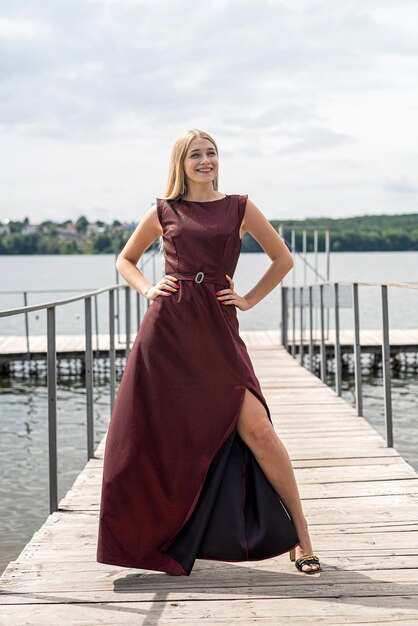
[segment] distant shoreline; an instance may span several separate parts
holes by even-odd
[[[330,252],[402,252],[418,251],[418,213],[397,215],[365,215],[349,218],[311,218],[303,220],[268,220],[277,233],[282,226],[286,243],[290,248],[291,230],[295,229],[295,244],[298,251],[303,250],[303,231],[306,232],[307,252],[313,251],[315,230],[317,231],[318,251],[325,250],[326,230],[330,232]],[[60,223],[46,221],[39,224],[31,224],[27,217],[22,222],[8,220],[0,223],[0,255],[49,255],[118,254],[138,224],[114,220],[111,225],[100,221],[92,223],[82,216],[75,221],[70,220]],[[241,252],[263,252],[262,248],[249,233],[244,233]],[[158,247],[158,238],[148,250]]]

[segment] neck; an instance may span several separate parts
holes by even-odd
[[[184,196],[184,200],[191,200],[200,201],[213,200],[218,199],[220,193],[214,190],[212,182],[204,183],[198,183],[191,181],[188,184],[187,190]]]

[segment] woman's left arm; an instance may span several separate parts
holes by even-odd
[[[258,282],[244,297],[248,301],[250,309],[259,302],[275,288],[291,269],[294,264],[292,255],[284,242],[280,236],[264,215],[252,201],[248,197],[245,212],[242,222],[242,231],[250,233],[253,238],[257,241],[272,261],[271,265]]]

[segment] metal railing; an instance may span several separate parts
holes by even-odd
[[[304,312],[307,308],[309,319],[309,340],[308,344],[309,370],[313,371],[313,354],[314,350],[313,333],[313,309],[319,309],[320,331],[320,379],[326,383],[326,351],[324,327],[325,308],[334,309],[335,333],[335,341],[334,345],[336,394],[341,397],[342,381],[342,367],[340,337],[340,309],[344,307],[353,309],[354,339],[353,343],[354,363],[355,395],[356,410],[359,416],[363,416],[363,404],[361,364],[360,326],[359,303],[359,285],[378,286],[381,292],[381,304],[380,309],[382,325],[382,356],[386,442],[388,447],[393,447],[393,434],[389,326],[388,299],[388,286],[418,291],[417,283],[397,283],[370,281],[339,281],[335,282],[325,282],[313,285],[296,285],[291,287],[282,285],[281,314],[281,343],[292,356],[296,359],[296,309],[299,308],[299,358],[301,365],[305,367],[304,358],[306,341],[304,334]],[[291,312],[292,326],[292,340],[289,348],[289,311]]]
[[[58,509],[57,439],[57,368],[56,331],[56,308],[78,301],[84,301],[84,322],[85,344],[84,360],[86,397],[87,440],[87,462],[94,456],[93,372],[93,353],[92,302],[101,294],[108,293],[109,312],[108,317],[109,334],[110,396],[110,416],[113,411],[116,394],[116,351],[115,346],[116,324],[115,303],[121,290],[125,291],[125,357],[129,357],[131,340],[131,287],[127,285],[114,284],[79,295],[59,300],[51,301],[12,309],[0,310],[0,318],[18,315],[26,315],[35,311],[46,310],[47,320],[47,393],[49,476],[49,492],[50,514]],[[147,308],[152,304],[150,300],[135,291],[138,300],[143,297],[147,304]],[[138,329],[140,324],[140,317],[138,313]],[[155,284],[155,266],[153,279]],[[145,263],[141,263],[142,270]]]
[[[293,226],[280,224],[278,230],[280,236],[289,248],[293,258],[301,261],[303,272],[303,284],[307,286],[307,276],[308,268],[313,274],[316,285],[320,281],[330,281],[331,245],[331,232],[328,228],[320,229],[314,226]],[[307,238],[308,231],[313,233],[313,265],[308,261]],[[293,287],[296,287],[297,264],[295,263],[292,270],[282,283],[282,285],[287,285],[287,280],[291,279]],[[318,269],[319,254],[325,254],[326,273],[325,277]],[[296,250],[296,233],[302,232],[302,251]],[[319,234],[323,231],[324,237],[325,249],[321,252],[319,249]],[[326,333],[328,338],[330,316],[330,312],[328,308],[326,310]],[[285,229],[290,231],[290,240],[288,240],[285,233]],[[316,316],[317,312],[315,308],[314,313],[314,324],[316,325],[317,321]]]
[[[0,295],[20,295],[23,299],[23,306],[28,309],[23,313],[24,319],[24,332],[27,357],[31,356],[29,311],[29,294],[47,294],[58,293],[62,294],[69,293],[93,292],[97,289],[84,287],[82,288],[60,289],[7,290],[0,290]],[[147,255],[145,259],[141,257],[139,269],[142,273],[148,263],[152,262],[152,280],[155,285],[157,272],[156,267],[156,256],[159,254],[157,249],[152,249]],[[93,295],[94,311],[94,340],[96,353],[100,352],[99,331],[99,306],[98,295]],[[119,343],[122,343],[120,322],[121,316],[120,289],[116,292],[115,306],[116,305],[115,321]],[[138,292],[134,292],[135,299],[136,319],[137,328],[139,328],[142,314],[141,297]],[[120,285],[120,275],[116,269],[116,285]],[[145,301],[146,309],[151,304],[147,298]],[[124,301],[129,307],[131,302]]]
[[[280,224],[278,228],[279,235],[288,246],[293,257],[299,258],[303,264],[303,283],[307,285],[307,269],[309,268],[314,274],[316,284],[318,280],[329,281],[330,277],[330,261],[331,257],[330,234],[330,229],[324,229],[325,240],[326,276],[323,276],[318,269],[318,256],[320,252],[318,248],[318,234],[320,229],[313,227],[293,227]],[[313,247],[314,265],[310,264],[307,258],[307,231],[312,231],[314,236]],[[296,232],[302,231],[302,252],[296,251]],[[296,267],[294,267],[291,276],[294,287],[296,283]],[[289,229],[291,234],[290,242],[285,235],[285,228]]]

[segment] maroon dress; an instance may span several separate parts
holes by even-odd
[[[236,425],[247,387],[264,406],[270,421],[270,412],[239,330],[236,306],[220,304],[215,292],[230,287],[225,275],[233,277],[241,249],[240,228],[248,196],[235,194],[213,201],[201,202],[157,199],[158,216],[163,229],[165,273],[179,278],[180,288],[170,296],[159,296],[151,303],[144,316],[126,364],[107,434],[104,458],[97,551],[97,562],[127,567],[160,571],[189,576],[196,559],[213,559],[221,561],[254,561],[276,556],[299,544],[296,530],[287,511],[263,472],[251,450],[238,435]]]

